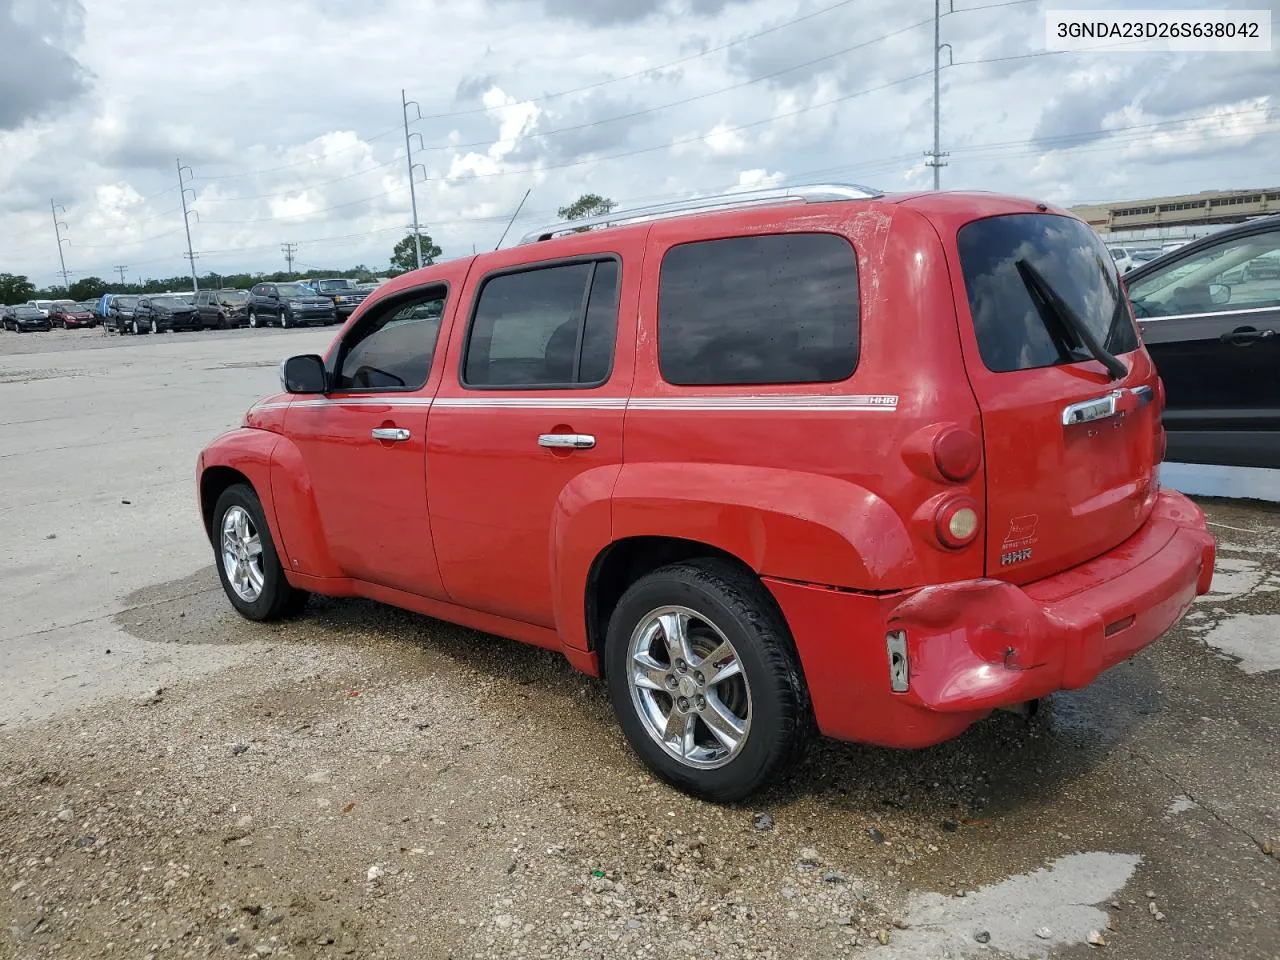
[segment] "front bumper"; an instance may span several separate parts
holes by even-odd
[[[789,621],[808,681],[818,726],[825,734],[841,739],[900,747],[922,747],[950,739],[998,707],[1016,705],[1060,690],[1084,687],[1105,670],[1146,648],[1182,617],[1197,596],[1209,591],[1216,550],[1200,510],[1180,493],[1162,491],[1146,524],[1125,542],[1087,563],[1021,587],[991,578],[945,584],[885,595],[862,594],[765,579]],[[886,634],[906,632],[907,690],[892,692]]]

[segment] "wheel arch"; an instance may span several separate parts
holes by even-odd
[[[609,543],[595,557],[588,571],[584,603],[588,649],[599,659],[612,614],[627,589],[644,576],[667,565],[699,559],[717,559],[733,565],[753,577],[758,575],[743,559],[721,548],[705,542],[660,534],[629,537]]]

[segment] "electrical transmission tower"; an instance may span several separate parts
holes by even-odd
[[[287,242],[282,244],[281,249],[284,254],[287,264],[287,272],[291,277],[293,273],[293,266],[296,256],[296,252],[298,244],[295,242]]]
[[[125,275],[128,268],[127,265],[115,265],[112,269],[116,270],[120,276],[120,281],[122,285],[126,283],[126,279]]]

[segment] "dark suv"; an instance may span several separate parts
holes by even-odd
[[[344,319],[352,314],[355,310],[369,295],[369,291],[363,290],[352,280],[343,278],[313,280],[308,284],[320,296],[330,299],[335,306],[338,317]]]
[[[242,290],[228,289],[229,290],[201,291],[195,295],[195,307],[201,327],[222,329],[244,326],[247,321],[250,293]]]
[[[200,324],[194,307],[188,299],[175,295],[161,295],[141,298],[136,307],[128,328],[134,334],[150,332],[155,333],[200,329]]]
[[[326,325],[336,323],[338,316],[334,302],[330,298],[316,294],[311,288],[301,283],[261,283],[251,289],[248,310],[248,325],[255,328],[275,323],[284,328],[313,324]]]

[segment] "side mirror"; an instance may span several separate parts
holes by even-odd
[[[1223,305],[1230,302],[1232,288],[1228,284],[1222,283],[1212,283],[1208,286],[1210,302],[1215,305]]]
[[[285,391],[292,394],[324,394],[327,389],[327,376],[323,359],[317,355],[299,355],[287,359],[281,364],[280,377],[282,386]]]

